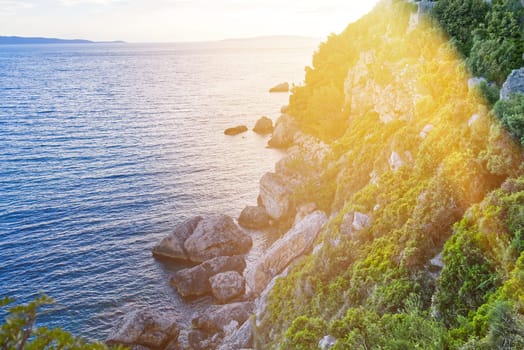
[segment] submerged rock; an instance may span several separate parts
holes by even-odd
[[[106,344],[111,345],[142,346],[155,350],[159,350],[167,348],[170,344],[178,342],[179,329],[175,321],[163,315],[158,314],[154,314],[149,311],[135,311],[124,316],[123,318],[112,331],[106,339]]]
[[[198,224],[203,218],[200,216],[196,216],[187,220],[175,227],[174,231],[160,241],[160,243],[153,248],[152,252],[155,257],[173,259],[188,260],[188,256],[183,244],[194,231]]]
[[[239,125],[241,126],[231,127],[233,128],[227,128],[224,132],[225,136],[226,135],[232,136],[235,135],[248,131],[248,130],[247,126],[243,125]]]
[[[224,303],[239,296],[243,294],[245,290],[245,281],[242,275],[235,271],[226,271],[228,272],[219,273],[213,276],[209,280],[213,295],[219,303]]]
[[[288,82],[284,82],[279,84],[278,84],[271,88],[270,88],[269,92],[288,92],[289,90],[289,84]]]
[[[223,256],[214,258],[194,267],[178,271],[171,279],[171,283],[182,297],[196,296],[200,296],[212,293],[212,285],[209,279],[220,273],[228,271],[235,271],[239,273],[243,272],[246,266],[244,258],[240,256],[235,256],[227,257]]]
[[[273,123],[271,119],[265,116],[262,116],[256,123],[254,129],[253,127],[253,131],[259,134],[267,134],[272,132],[273,130]]]
[[[242,255],[248,252],[252,246],[252,241],[251,237],[242,231],[234,222],[232,218],[226,215],[217,215],[208,217],[200,221],[191,236],[184,242],[184,247],[191,261],[198,262],[202,262],[220,256]]]
[[[246,272],[246,280],[252,292],[260,294],[273,278],[285,269],[291,261],[301,255],[308,249],[309,249],[323,226],[327,221],[326,214],[320,211],[316,211],[306,217],[286,233],[282,238],[278,239],[250,270]]]
[[[242,226],[246,228],[253,229],[261,229],[267,227],[270,219],[266,211],[263,207],[257,206],[246,206],[242,211],[237,222]]]

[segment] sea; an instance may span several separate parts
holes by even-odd
[[[283,81],[298,84],[304,81],[304,67],[309,64],[318,41],[274,38],[270,40],[233,40],[204,43],[152,44],[0,45],[0,297],[11,296],[22,304],[44,293],[55,300],[53,305],[44,309],[37,321],[38,326],[59,327],[91,340],[103,340],[123,315],[133,310],[150,309],[168,312],[185,321],[209,303],[206,299],[184,302],[169,284],[169,278],[181,265],[156,261],[151,254],[152,247],[184,220],[196,215],[223,213],[236,218],[245,205],[256,205],[260,177],[273,168],[283,153],[266,147],[268,136],[260,136],[251,131],[257,119],[264,115],[276,120],[289,97],[287,93],[268,93],[269,88]],[[262,232],[249,231],[256,243],[247,260],[252,261],[262,254],[269,240]],[[251,130],[236,136],[224,136],[223,129],[243,124]]]

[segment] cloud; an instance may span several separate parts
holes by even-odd
[[[0,16],[11,16],[15,15],[21,10],[27,9],[33,7],[33,6],[30,2],[14,0],[0,0]]]
[[[124,2],[124,0],[60,0],[60,3],[67,6],[73,6],[81,4],[85,4],[104,5],[109,5],[113,3]]]

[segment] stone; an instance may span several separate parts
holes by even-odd
[[[422,130],[420,133],[420,137],[423,139],[425,139],[429,133],[430,132],[434,129],[434,126],[430,124],[427,124]]]
[[[307,203],[300,205],[297,209],[297,211],[295,217],[294,225],[296,225],[306,217],[317,209],[316,204],[313,202],[309,202],[311,203]]]
[[[404,162],[400,156],[397,152],[393,151],[390,156],[389,161],[389,163],[391,170],[396,171],[405,164],[404,163]]]
[[[211,287],[212,293],[216,300],[220,303],[224,303],[241,295],[245,292],[245,280],[243,276],[236,271],[226,271],[228,272],[219,273],[211,277],[209,280]]]
[[[189,349],[194,350],[207,350],[216,348],[220,342],[220,334],[215,334],[211,335],[201,330],[193,329],[188,332],[188,337]]]
[[[349,212],[344,215],[342,222],[340,226],[340,233],[343,235],[348,235],[351,239],[355,239],[355,233],[367,228],[371,225],[371,220],[369,216],[365,214],[358,212]]]
[[[290,200],[291,190],[287,185],[283,177],[274,173],[267,173],[260,179],[260,195],[262,203],[268,215],[275,220],[278,220],[285,217],[289,214],[291,205]]]
[[[238,219],[238,223],[243,227],[251,229],[261,229],[267,227],[269,224],[270,217],[267,213],[265,208],[260,206],[246,206],[242,211]]]
[[[330,335],[325,335],[319,342],[318,347],[322,350],[328,350],[334,347],[337,340],[336,338]]]
[[[471,91],[476,88],[481,84],[483,83],[487,83],[486,79],[482,77],[473,77],[469,79],[468,80],[468,91]]]
[[[224,134],[229,136],[233,136],[248,131],[248,130],[247,126],[243,125],[242,125],[234,127],[225,129]]]
[[[124,316],[122,319],[107,337],[106,342],[109,345],[142,346],[156,350],[164,349],[169,343],[177,340],[179,333],[179,328],[174,320],[162,314],[156,314],[149,311],[134,311]]]
[[[232,256],[230,257],[223,256],[219,257],[216,257],[194,267],[180,270],[171,278],[170,282],[177,290],[182,297],[196,296],[200,296],[212,293],[212,287],[210,282],[210,278],[220,273],[228,271],[235,271],[239,273],[243,272],[246,266],[245,259],[241,256]]]
[[[441,269],[444,267],[444,263],[442,259],[442,253],[437,254],[435,257],[430,260],[430,264],[440,269]]]
[[[199,329],[209,333],[218,332],[223,332],[225,327],[233,321],[235,321],[239,324],[246,322],[252,313],[254,308],[254,302],[238,302],[236,303],[227,304],[219,306],[212,306],[201,315],[192,320],[193,328]]]
[[[478,114],[474,114],[468,121],[468,127],[472,127],[475,123],[476,121],[480,119],[480,115]]]
[[[268,134],[272,132],[273,130],[273,123],[271,119],[265,116],[262,116],[256,123],[254,129],[253,127],[253,131],[259,134]]]
[[[227,350],[238,349],[253,348],[253,328],[249,319],[238,328],[231,333],[226,335],[217,350]]]
[[[269,92],[288,92],[289,90],[289,83],[285,82],[278,84],[271,88],[270,88]]]
[[[251,291],[258,295],[263,291],[273,278],[283,271],[289,264],[293,260],[307,251],[311,246],[321,229],[327,221],[326,214],[320,211],[315,211],[309,215],[292,228],[281,238],[274,242],[265,254],[251,267],[245,273],[247,283]]]
[[[269,147],[278,148],[287,148],[293,143],[295,134],[298,130],[298,126],[291,116],[286,114],[282,114],[277,121],[274,128],[271,139],[267,142]]]
[[[220,256],[242,255],[248,252],[252,246],[252,241],[251,237],[242,231],[235,223],[232,218],[226,215],[216,215],[207,217],[200,221],[191,236],[184,242],[184,247],[191,261],[198,262],[202,262]]]
[[[188,260],[188,256],[183,244],[194,231],[198,224],[202,220],[202,216],[196,216],[183,222],[175,227],[174,231],[164,238],[153,248],[152,252],[155,257],[173,259]]]
[[[511,94],[517,93],[524,94],[524,67],[519,69],[513,70],[509,75],[507,79],[504,83],[500,92],[500,100],[508,100]]]

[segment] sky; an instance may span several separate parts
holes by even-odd
[[[201,41],[276,35],[295,35],[324,38],[331,33],[337,33],[343,30],[347,25],[371,10],[378,0],[133,0],[0,0],[0,35],[33,36],[55,37],[72,39],[77,38],[101,41],[110,40],[122,40],[130,42],[162,42]]]

